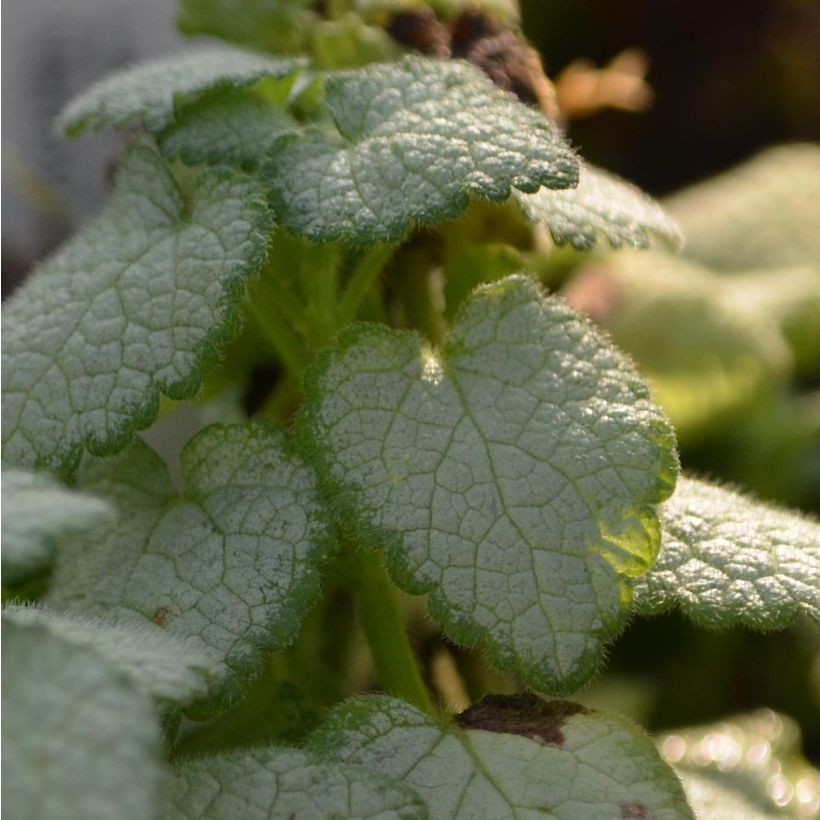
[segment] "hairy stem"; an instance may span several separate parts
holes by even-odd
[[[354,320],[363,302],[367,296],[373,284],[381,272],[385,264],[393,254],[395,246],[388,244],[378,244],[364,252],[353,271],[342,296],[338,311],[340,328]]]
[[[403,698],[431,715],[435,711],[408,640],[400,610],[393,587],[378,555],[362,553],[355,546],[347,545],[348,564],[359,615],[384,692]]]

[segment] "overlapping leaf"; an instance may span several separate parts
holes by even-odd
[[[178,104],[194,102],[208,92],[244,88],[264,78],[280,78],[292,74],[303,62],[294,59],[272,58],[223,47],[217,47],[174,56],[118,71],[94,85],[70,103],[59,116],[58,124],[68,135],[75,135],[89,128],[99,129],[105,127],[121,128],[138,118],[146,130],[152,133],[159,133],[173,122]]]
[[[160,732],[150,699],[132,687],[130,681],[91,649],[69,642],[40,625],[8,623],[4,618],[2,647],[3,661],[3,749],[2,762],[4,814],[10,818],[39,818],[43,820],[155,820],[159,817],[162,774],[159,763]]]
[[[660,535],[653,505],[670,494],[677,471],[672,432],[629,362],[590,326],[558,300],[542,298],[535,284],[523,277],[512,277],[477,291],[459,315],[440,354],[427,352],[415,334],[359,325],[341,335],[338,351],[326,355],[308,380],[309,403],[301,430],[325,481],[337,496],[340,516],[364,544],[387,547],[392,577],[410,593],[430,592],[431,612],[456,640],[469,644],[485,642],[495,663],[518,674],[535,687],[565,692],[585,682],[599,664],[604,641],[622,626],[628,606],[627,576],[645,571],[655,557]]]
[[[429,817],[424,804],[411,788],[370,769],[322,762],[302,751],[285,748],[256,748],[188,761],[177,766],[169,798],[168,820],[234,820],[238,818],[353,818],[364,820],[419,820]]]
[[[612,817],[675,820],[692,817],[678,780],[646,736],[619,718],[589,712],[576,704],[560,701],[541,701],[531,696],[505,697],[489,696],[458,717],[459,727],[442,724],[401,701],[384,697],[361,698],[338,706],[314,737],[311,746],[323,756],[382,772],[411,786],[426,801],[432,819],[539,817],[572,820]]]
[[[92,613],[140,614],[173,635],[198,640],[232,670],[246,672],[257,664],[260,648],[280,648],[296,638],[302,614],[318,592],[318,568],[330,547],[331,536],[321,516],[313,472],[292,451],[283,432],[273,425],[261,423],[245,426],[207,428],[186,445],[181,459],[186,488],[180,497],[173,491],[166,465],[140,441],[116,458],[94,463],[80,473],[78,484],[117,505],[121,521],[102,539],[73,542],[56,565],[50,596],[51,604]]]
[[[577,188],[559,191],[543,189],[533,194],[516,193],[516,198],[525,214],[533,221],[545,224],[557,245],[570,244],[577,250],[591,250],[601,236],[614,248],[627,247],[644,248],[649,246],[653,238],[675,248],[681,243],[680,229],[655,201],[634,186],[609,173],[589,165],[582,165]]]
[[[635,596],[637,612],[650,614],[678,606],[695,621],[710,626],[729,626],[735,623],[766,630],[785,627],[800,613],[820,621],[820,524],[799,514],[757,502],[729,490],[691,479],[681,479],[673,496],[661,507],[662,545],[657,561],[649,572],[635,582]]]
[[[61,536],[93,529],[113,516],[113,509],[102,500],[68,490],[46,474],[15,470],[4,470],[2,474],[2,572],[4,585],[13,586],[25,581],[28,577],[44,569],[50,564],[55,546]]]
[[[133,621],[125,622],[117,619],[85,616],[77,613],[57,611],[38,607],[8,606],[3,609],[3,621],[22,625],[37,624],[68,642],[92,648],[107,661],[130,678],[137,688],[166,705],[183,706],[206,698],[216,691],[222,670],[221,659],[198,642],[177,637],[146,622]]]
[[[429,224],[458,215],[467,206],[470,195],[496,201],[508,198],[513,188],[534,193],[539,187],[568,188],[577,182],[578,162],[558,131],[545,118],[496,87],[474,67],[457,61],[441,61],[409,56],[397,63],[381,64],[328,76],[325,100],[339,131],[331,136],[315,128],[278,139],[264,168],[278,216],[293,231],[321,241],[343,237],[359,243],[398,239],[414,224]]]
[[[199,387],[201,369],[215,354],[216,344],[230,332],[235,303],[241,295],[245,276],[259,268],[264,257],[271,219],[258,184],[243,175],[225,169],[204,171],[197,179],[188,199],[158,155],[150,148],[138,145],[131,149],[120,172],[112,201],[102,216],[42,266],[8,302],[3,313],[3,455],[6,462],[18,466],[43,466],[67,473],[76,465],[84,445],[99,455],[114,452],[126,444],[133,430],[148,426],[156,416],[160,390],[173,398],[191,397]]]

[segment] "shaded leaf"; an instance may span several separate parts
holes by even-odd
[[[128,679],[89,648],[69,642],[41,625],[9,623],[4,617],[2,646],[3,674],[3,747],[2,764],[4,814],[10,818],[39,818],[43,820],[153,820],[159,817],[162,776],[159,760],[160,731],[150,700],[133,687]]]
[[[767,630],[785,627],[800,613],[820,621],[820,524],[797,513],[758,502],[726,489],[700,481],[680,479],[674,495],[661,507],[662,545],[657,561],[649,572],[635,581],[636,610],[643,614],[653,614],[679,605],[693,621],[709,626],[727,627],[736,623]]]
[[[622,626],[628,609],[629,587],[625,577],[645,571],[654,559],[660,541],[654,505],[672,492],[677,466],[672,432],[628,361],[559,300],[542,298],[536,285],[523,277],[513,277],[478,290],[461,311],[440,354],[427,351],[416,334],[367,325],[354,326],[340,336],[338,348],[324,356],[307,380],[308,405],[300,429],[322,478],[335,495],[340,518],[365,545],[387,548],[391,575],[408,593],[430,593],[431,612],[454,639],[466,644],[485,643],[494,662],[540,688],[567,692],[587,680],[600,663],[604,641]]]
[[[42,265],[6,304],[3,313],[3,453],[6,463],[22,466],[42,466],[65,473],[77,466],[83,445],[96,454],[114,453],[126,444],[134,430],[146,427],[156,418],[160,391],[175,399],[192,397],[199,387],[201,370],[215,357],[218,344],[231,332],[236,303],[243,293],[243,278],[261,267],[272,221],[259,187],[250,178],[225,169],[204,171],[197,179],[188,200],[157,153],[141,144],[129,150],[110,203],[103,215]]]
[[[233,820],[237,818],[360,818],[370,820],[404,820],[427,818],[428,814],[421,800],[410,787],[368,769],[318,761],[303,751],[285,748],[256,748],[188,761],[177,766],[169,800],[168,820]]]
[[[294,452],[282,431],[271,423],[259,423],[246,426],[211,426],[188,442],[181,457],[185,489],[181,496],[173,491],[166,466],[148,446],[138,441],[117,458],[91,464],[78,476],[78,485],[116,504],[122,523],[111,528],[103,539],[73,542],[55,567],[50,596],[51,604],[91,613],[140,614],[175,636],[195,639],[234,672],[245,674],[257,667],[261,648],[276,649],[291,643],[298,632],[302,615],[318,594],[318,568],[331,547],[331,535],[323,522],[313,473]]]
[[[432,819],[537,817],[565,820],[591,820],[595,818],[651,817],[660,820],[691,818],[680,783],[647,737],[620,718],[587,711],[576,704],[560,701],[544,701],[528,695],[511,697],[489,696],[458,717],[461,728],[438,722],[402,701],[379,696],[351,700],[335,708],[309,745],[324,757],[362,766],[402,780],[426,801]]]
[[[559,132],[541,115],[497,88],[473,66],[457,61],[441,61],[407,55],[403,60],[328,75],[325,100],[339,132],[331,136],[312,126],[302,134],[279,138],[263,171],[278,215],[291,230],[322,242],[342,237],[361,243],[398,239],[415,224],[430,224],[459,215],[468,204],[470,195],[498,202],[509,197],[513,188],[533,192],[541,186],[566,189],[577,181],[578,162]]]

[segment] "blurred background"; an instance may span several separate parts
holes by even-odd
[[[545,281],[599,321],[637,360],[678,429],[684,467],[700,475],[734,483],[760,496],[820,515],[820,148],[806,145],[769,152],[737,172],[730,170],[773,145],[820,142],[820,3],[809,0],[747,0],[741,4],[694,0],[522,0],[522,27],[539,51],[565,105],[564,122],[573,143],[587,160],[624,176],[660,199],[726,171],[716,182],[664,200],[687,234],[688,244],[682,258],[660,253],[583,255],[561,250],[550,257]],[[4,298],[29,269],[101,208],[121,139],[107,132],[68,143],[54,134],[52,120],[68,99],[117,66],[192,46],[174,29],[175,0],[7,0],[3,6],[2,249]],[[706,722],[766,705],[798,720],[807,756],[820,762],[820,639],[817,628],[803,621],[784,633],[761,635],[740,628],[718,633],[695,627],[680,615],[636,620],[612,649],[606,673],[583,697],[631,716],[653,731]],[[476,658],[447,647],[461,673],[478,688],[513,684],[470,673]],[[418,637],[432,664],[443,649],[438,636]]]

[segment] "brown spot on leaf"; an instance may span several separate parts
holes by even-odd
[[[560,700],[544,700],[530,693],[510,696],[496,695],[487,696],[456,717],[457,722],[462,728],[520,735],[537,741],[546,745],[561,746],[565,739],[562,729],[567,719],[576,714],[585,714],[588,710],[576,703]]]
[[[650,814],[646,806],[637,802],[626,804],[621,804],[621,816],[624,820],[628,820],[631,818],[649,818]]]
[[[167,626],[170,620],[172,613],[172,609],[169,607],[160,607],[153,613],[152,620],[161,627]]]

